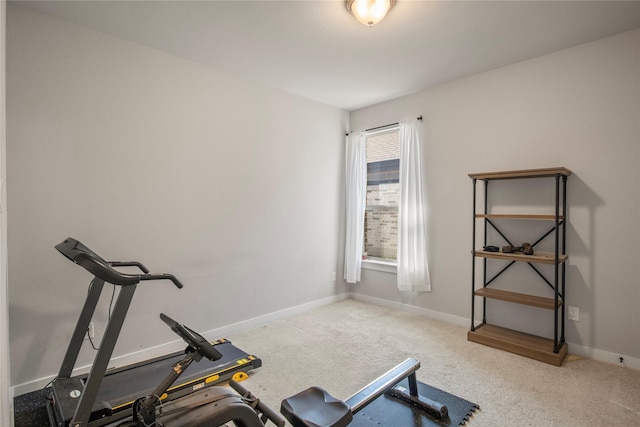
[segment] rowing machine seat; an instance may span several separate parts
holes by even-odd
[[[350,408],[344,401],[337,399],[332,396],[325,390],[319,387],[311,387],[303,391],[282,401],[280,411],[293,427],[346,427],[352,420],[352,414]]]

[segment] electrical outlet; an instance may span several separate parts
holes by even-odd
[[[335,282],[336,280],[336,272],[332,272],[331,277],[332,282]]]
[[[568,306],[568,319],[571,320],[575,321],[579,321],[579,308],[577,307]]]
[[[89,326],[88,326],[86,335],[85,336],[85,340],[89,339],[91,338],[92,340],[95,336],[94,326],[94,322],[90,322]]]

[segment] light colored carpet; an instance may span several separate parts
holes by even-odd
[[[418,380],[478,404],[480,408],[466,425],[471,427],[490,426],[640,426],[640,371],[573,356],[560,368],[467,341],[465,328],[410,314],[349,299],[275,322],[251,331],[226,337],[238,347],[261,358],[264,366],[252,372],[243,385],[278,412],[281,400],[311,385],[321,386],[339,398],[344,399],[409,356],[421,362]]]

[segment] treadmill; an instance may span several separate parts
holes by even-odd
[[[136,399],[151,393],[159,382],[183,359],[185,352],[177,352],[120,368],[106,370],[137,286],[141,281],[170,280],[178,288],[184,287],[176,277],[170,274],[151,274],[143,264],[137,261],[125,262],[105,260],[76,239],[68,238],[54,247],[62,254],[94,275],[82,310],[58,374],[51,386],[50,402],[47,407],[51,427],[104,426],[132,415],[131,409]],[[222,357],[215,360],[203,360],[181,376],[179,384],[173,384],[160,399],[164,402],[179,398],[230,379],[240,380],[246,378],[247,372],[263,365],[260,359],[244,352],[225,339],[210,342]],[[120,291],[89,374],[72,377],[71,375],[105,282],[120,286]],[[137,267],[142,274],[130,274],[117,271],[112,267]]]

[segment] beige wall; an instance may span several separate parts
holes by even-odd
[[[168,282],[143,283],[139,286],[114,355],[148,358],[147,350],[177,339],[157,317],[161,311],[201,332],[210,331],[345,293],[345,286],[331,280],[337,267],[343,144],[348,115],[344,111],[264,87],[163,53],[38,14],[15,4],[8,5],[7,72],[7,154],[9,213],[9,305],[13,386],[49,378],[56,373],[92,277],[57,253],[53,246],[71,235],[110,260],[140,260],[153,271],[174,273],[186,285],[180,292]],[[110,295],[104,295],[95,318],[98,338],[104,329]],[[84,347],[78,366],[88,365],[93,357],[93,351]]]
[[[472,184],[468,174],[473,172],[563,166],[573,170],[568,186],[569,215],[568,242],[567,304],[580,308],[580,322],[567,322],[567,337],[572,351],[617,363],[617,354],[630,356],[640,368],[640,314],[637,308],[640,300],[640,192],[640,31],[636,30],[432,88],[419,93],[351,112],[351,128],[355,131],[423,115],[425,132],[424,160],[427,170],[425,181],[428,197],[430,266],[433,292],[419,295],[400,295],[395,286],[395,274],[364,270],[361,283],[353,287],[355,296],[411,305],[430,313],[440,313],[450,320],[467,325],[470,314]],[[550,315],[499,303],[501,315],[498,321],[547,335],[552,331]],[[541,184],[507,187],[495,203],[511,208],[510,203],[535,204],[528,196],[539,192],[541,199],[553,202]],[[526,265],[518,267],[511,282],[530,281]]]
[[[399,295],[393,274],[364,270],[362,284],[352,287],[357,296],[404,304],[454,322],[467,323],[470,313],[471,172],[562,165],[575,171],[569,182],[570,225],[569,238],[568,303],[581,309],[581,321],[566,324],[570,350],[606,360],[619,353],[640,361],[639,279],[640,275],[640,171],[640,31],[631,32],[435,87],[423,92],[348,113],[263,87],[162,53],[30,12],[13,3],[7,10],[7,144],[11,385],[38,384],[56,372],[91,277],[58,255],[52,247],[69,235],[78,238],[108,258],[138,259],[153,269],[176,274],[186,285],[181,292],[164,283],[140,287],[115,355],[145,357],[150,349],[174,339],[156,318],[162,310],[199,330],[207,331],[343,294],[345,286],[331,281],[332,270],[342,277],[343,147],[345,129],[365,129],[423,114],[425,121],[430,263],[434,292],[420,295]],[[504,322],[545,330],[537,312],[506,310]],[[108,303],[104,298],[96,318],[97,335],[104,326]],[[158,322],[145,336],[137,333],[136,325]],[[93,352],[84,350],[79,364],[89,364]],[[518,199],[521,190],[513,187],[505,193]],[[546,189],[526,188],[545,198]]]

